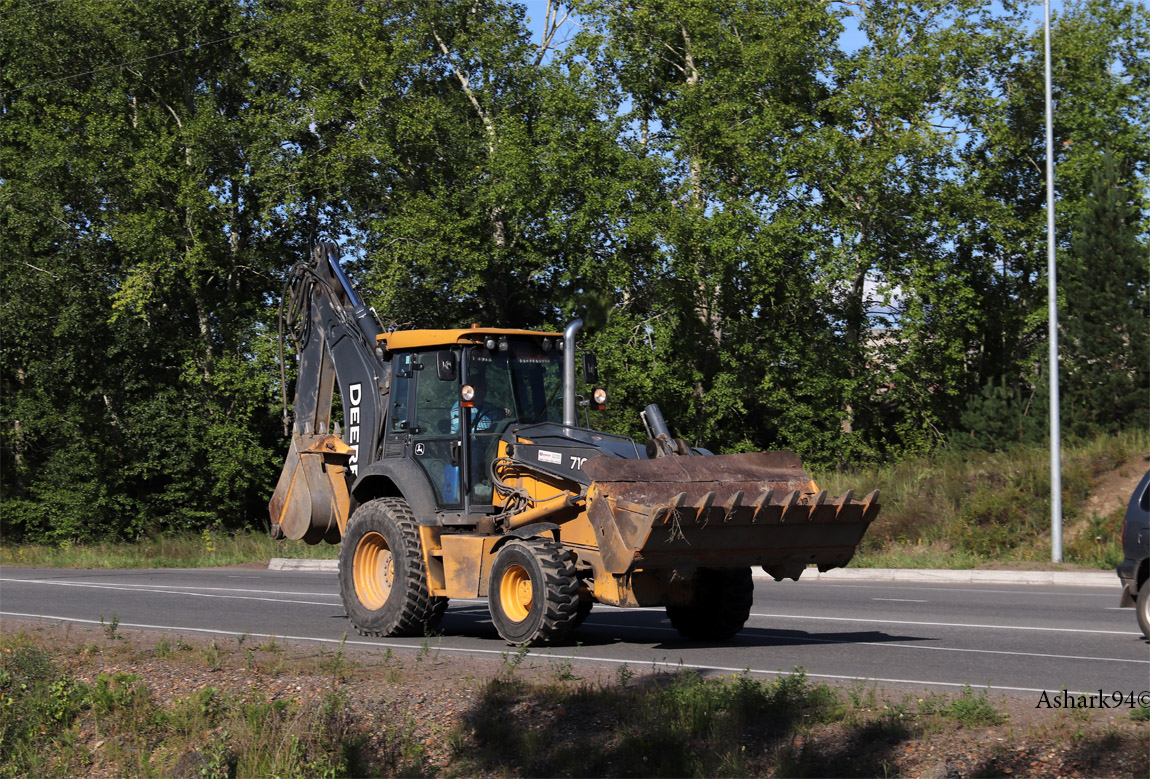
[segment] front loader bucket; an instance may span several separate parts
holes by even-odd
[[[852,500],[853,490],[832,499],[805,474],[797,454],[787,451],[717,456],[669,456],[646,460],[628,460],[599,456],[587,460],[582,470],[593,480],[587,494],[588,515],[597,535],[604,564],[611,573],[621,574],[637,569],[656,570],[688,567],[729,568],[759,565],[777,579],[798,577],[812,563],[822,570],[844,566],[852,557],[867,527],[879,510],[877,489],[860,502]]]

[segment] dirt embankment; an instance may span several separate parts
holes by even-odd
[[[4,663],[11,662],[13,646],[40,647],[69,678],[98,690],[102,679],[133,679],[147,690],[114,709],[115,687],[105,685],[102,699],[79,715],[68,734],[36,742],[39,755],[60,754],[66,773],[99,777],[139,773],[145,768],[174,776],[225,776],[243,772],[244,760],[263,750],[283,759],[275,773],[318,770],[335,775],[396,776],[832,775],[1100,777],[1145,777],[1150,760],[1150,722],[1126,709],[1039,709],[1034,699],[931,691],[890,691],[858,684],[834,687],[807,681],[790,687],[776,679],[745,686],[730,678],[707,706],[699,707],[700,687],[678,684],[676,674],[613,670],[508,651],[501,659],[439,654],[433,640],[403,652],[280,645],[252,640],[212,641],[149,633],[6,622]],[[688,708],[696,713],[681,733],[672,730],[672,719]],[[188,716],[211,713],[216,718],[189,729]],[[753,692],[762,698],[746,709]],[[287,742],[296,753],[279,752]],[[770,708],[783,695],[783,707]]]

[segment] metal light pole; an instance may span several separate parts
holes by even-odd
[[[1061,493],[1059,385],[1056,273],[1055,254],[1055,207],[1053,161],[1052,80],[1050,19],[1050,0],[1044,0],[1045,58],[1045,103],[1046,157],[1048,281],[1049,339],[1050,411],[1051,481],[1051,518],[1052,562],[1062,562],[1062,516]]]

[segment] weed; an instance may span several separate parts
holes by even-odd
[[[82,658],[87,658],[92,657],[101,653],[101,649],[100,646],[93,642],[88,642],[81,645],[76,651],[77,655]]]
[[[615,679],[617,684],[621,687],[625,687],[630,680],[634,675],[634,671],[632,671],[626,663],[624,663],[615,669]]]
[[[873,686],[867,686],[861,682],[853,682],[847,693],[851,705],[854,709],[864,711],[870,711],[876,709],[879,705],[877,691]]]
[[[961,724],[968,726],[985,726],[1001,724],[1006,718],[993,705],[988,699],[985,691],[981,691],[976,695],[969,684],[965,684],[959,697],[953,699],[939,712]]]
[[[394,684],[398,684],[403,680],[402,669],[402,665],[397,661],[394,653],[391,648],[387,648],[383,658],[383,664],[386,671],[386,678],[389,683]]]
[[[348,664],[345,657],[345,644],[348,634],[345,630],[342,636],[336,652],[329,658],[325,658],[320,664],[320,669],[326,673],[330,673],[333,685],[339,682],[346,681],[348,670]]]
[[[106,636],[110,639],[114,640],[119,639],[122,637],[117,630],[119,622],[118,615],[114,613],[110,621],[106,623],[103,615],[100,616],[100,622]]]
[[[210,528],[205,527],[201,534],[201,539],[203,547],[203,553],[209,557],[215,554],[216,548],[214,538]]]
[[[4,637],[0,664],[0,776],[24,776],[42,773],[46,763],[46,753],[61,749],[67,741],[67,733],[88,699],[86,686],[59,671],[47,652],[37,646],[24,643],[26,636],[22,633],[12,638]]]
[[[551,672],[552,678],[556,683],[560,683],[578,680],[582,678],[576,674],[573,669],[573,662],[569,659],[558,661],[552,661]],[[575,653],[576,655],[582,643],[576,642]],[[549,656],[551,651],[548,651]]]
[[[529,648],[525,645],[516,648],[515,652],[511,653],[505,652],[501,652],[502,665],[500,671],[500,675],[510,678],[529,653]]]
[[[937,715],[942,715],[949,704],[950,699],[947,695],[940,693],[926,693],[923,697],[918,699],[918,704],[917,709],[919,714],[928,716]]]
[[[553,680],[560,683],[578,680],[582,677],[573,672],[573,663],[569,660],[553,662],[551,672]]]
[[[107,715],[122,709],[129,708],[136,702],[137,696],[146,694],[146,688],[139,685],[140,677],[126,672],[100,673],[91,692],[91,703],[93,711],[99,715]]]
[[[168,658],[172,653],[172,647],[166,638],[162,637],[156,642],[155,651],[156,658]]]
[[[868,719],[858,728],[857,735],[866,741],[885,740],[902,740],[910,734],[909,722],[905,704],[889,705],[883,705],[877,717]]]
[[[1120,545],[1113,543],[1113,539],[1120,538],[1124,519],[1125,507],[1121,505],[1106,516],[1092,515],[1078,533],[1068,540],[1065,550],[1065,559],[1069,562],[1075,562],[1094,567],[1112,569],[1120,563],[1123,555]]]
[[[457,726],[450,731],[447,737],[447,743],[452,755],[457,759],[465,756],[467,751],[467,734],[465,728]]]
[[[223,661],[223,651],[213,638],[204,651],[204,661],[207,667],[213,671],[217,671],[221,669]]]
[[[1143,706],[1133,709],[1130,714],[1130,718],[1135,722],[1142,723],[1150,722],[1150,707]]]

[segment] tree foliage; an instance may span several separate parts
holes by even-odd
[[[59,542],[187,528],[260,525],[282,451],[273,317],[284,274],[320,238],[339,240],[364,297],[394,326],[558,326],[579,314],[612,391],[612,409],[594,424],[639,434],[638,409],[659,402],[676,434],[720,452],[792,447],[810,462],[831,465],[901,457],[957,442],[987,447],[1042,434],[1046,296],[1041,33],[1030,5],[956,0],[809,3],[804,0],[590,0],[530,9],[497,0],[331,0],[257,0],[243,3],[82,0],[0,3],[0,225],[7,244],[0,278],[3,534]],[[1073,0],[1054,20],[1054,68],[1066,414],[1077,434],[1148,422],[1147,174],[1150,163],[1150,13],[1135,0]]]

